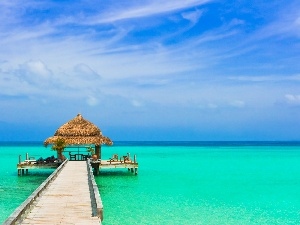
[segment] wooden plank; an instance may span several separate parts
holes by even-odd
[[[111,162],[108,160],[101,160],[101,164],[100,162],[99,166],[101,169],[109,168],[107,169],[112,168],[138,168],[138,163],[135,163],[131,161],[125,162],[126,163],[119,161],[111,161]]]
[[[100,163],[99,168],[103,169],[118,168],[138,168],[138,165],[136,164],[101,164]]]
[[[65,167],[38,200],[35,206],[22,222],[22,224],[88,224],[101,224],[100,218],[92,216],[92,210],[88,180],[88,175],[87,166],[85,161],[69,161]]]
[[[36,160],[25,160],[25,161],[18,164],[17,165],[17,169],[55,169],[59,167],[61,163],[36,163]]]
[[[21,220],[21,219],[28,210],[30,210],[31,205],[32,207],[33,202],[37,200],[37,199],[42,193],[50,183],[51,181],[55,179],[64,167],[66,165],[67,161],[65,161],[42,183],[21,205],[7,218],[7,220],[2,224],[4,225],[8,225],[17,223],[17,221]]]

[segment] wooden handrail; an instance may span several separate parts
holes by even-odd
[[[33,202],[37,199],[49,184],[50,182],[54,180],[61,171],[68,161],[69,160],[65,160],[46,180],[23,202],[4,222],[3,225],[12,225],[17,223],[17,222],[22,220],[24,218],[22,218],[25,214],[31,207]]]
[[[88,176],[88,180],[90,191],[92,204],[92,206],[94,202],[94,210],[97,212],[92,215],[95,216],[99,217],[102,222],[103,220],[103,206],[99,191],[98,187],[95,181],[92,168],[90,163],[90,159],[87,159],[87,164]]]

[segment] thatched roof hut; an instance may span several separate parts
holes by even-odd
[[[107,137],[103,136],[101,130],[95,125],[89,121],[83,118],[81,114],[78,114],[76,117],[64,124],[56,130],[54,136],[48,138],[44,141],[44,145],[46,146],[50,144],[54,144],[58,139],[63,139],[67,145],[91,145],[100,146],[104,144],[108,145],[112,145],[114,143]]]

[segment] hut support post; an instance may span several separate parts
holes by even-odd
[[[96,154],[98,159],[101,159],[101,146],[100,145],[96,145],[95,148],[95,154]]]

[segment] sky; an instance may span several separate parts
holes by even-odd
[[[300,0],[276,0],[272,1],[246,0],[164,0],[123,1],[119,0],[29,0],[22,2],[7,0],[1,0],[0,8],[0,141],[42,141],[53,135],[56,129],[80,113],[86,119],[97,125],[103,133],[114,141],[300,141]]]

